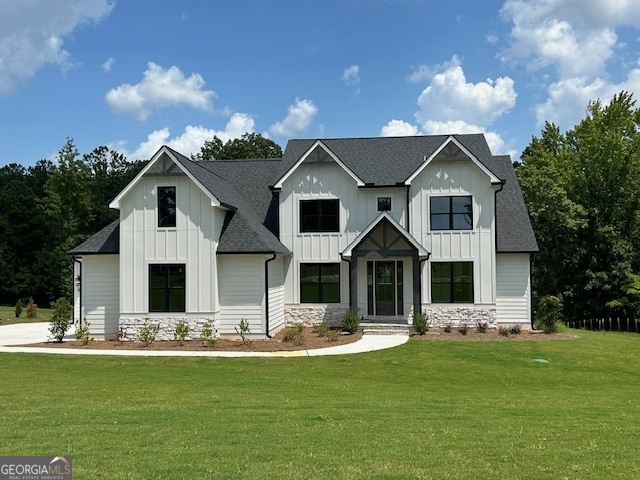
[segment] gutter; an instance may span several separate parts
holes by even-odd
[[[269,286],[268,263],[276,259],[277,254],[274,252],[272,257],[265,261],[265,320],[266,334],[267,338],[272,338],[269,331]]]

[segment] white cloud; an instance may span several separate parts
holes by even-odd
[[[352,65],[344,69],[343,73],[340,79],[344,81],[347,86],[351,86],[355,87],[355,93],[358,94],[360,93],[360,89],[358,86],[360,83],[360,79],[359,75],[360,67],[357,65]]]
[[[112,68],[115,63],[115,59],[112,57],[111,57],[105,61],[102,65],[102,69],[106,72],[110,72]]]
[[[497,35],[493,34],[486,34],[485,37],[486,42],[490,44],[495,44],[499,41],[499,37]]]
[[[224,130],[209,129],[202,126],[187,126],[182,134],[170,139],[170,132],[168,128],[153,131],[147,136],[147,140],[139,144],[133,152],[128,151],[124,142],[115,142],[110,147],[124,154],[129,160],[144,159],[149,159],[162,145],[166,145],[187,156],[198,152],[204,143],[216,136],[224,142],[232,139],[239,138],[245,133],[253,133],[255,128],[254,120],[248,114],[236,113],[231,117]]]
[[[462,120],[473,125],[487,126],[501,115],[514,107],[517,95],[514,89],[514,81],[508,77],[501,77],[496,80],[488,79],[484,82],[472,83],[467,83],[462,67],[455,66],[450,68],[443,73],[435,75],[431,84],[423,91],[418,100],[421,110],[416,113],[417,122],[423,123],[428,120],[441,121],[449,121]]]
[[[418,135],[418,129],[416,126],[401,120],[393,119],[381,128],[380,136],[386,137],[405,136],[413,136]]]
[[[149,62],[142,81],[134,85],[124,84],[110,90],[106,95],[106,100],[110,107],[117,112],[134,115],[141,120],[148,118],[153,109],[183,104],[202,110],[209,110],[213,109],[211,101],[216,95],[212,90],[204,90],[205,82],[201,75],[194,73],[187,78],[176,65],[166,69],[152,62]]]
[[[514,157],[517,153],[511,141],[508,145],[498,133],[486,129],[477,125],[467,123],[463,121],[451,121],[441,122],[428,120],[422,126],[423,133],[430,135],[476,134],[483,133],[491,150],[494,155],[509,155]]]
[[[8,94],[14,89],[17,83],[31,77],[46,64],[54,64],[64,69],[72,67],[71,54],[63,48],[64,38],[68,36],[80,25],[87,23],[98,23],[108,15],[115,6],[115,2],[111,0],[68,0],[61,2],[46,0],[15,1],[6,0],[2,2],[2,15],[0,15],[0,94]]]
[[[306,131],[309,127],[318,110],[311,100],[296,98],[294,104],[289,106],[287,116],[283,121],[274,123],[269,129],[269,132],[277,136],[293,136],[298,135]]]
[[[405,78],[411,83],[418,83],[424,81],[431,81],[436,74],[446,71],[453,67],[460,66],[461,64],[461,58],[457,55],[454,54],[450,60],[437,64],[431,66],[424,64],[417,67],[412,67],[412,73]]]

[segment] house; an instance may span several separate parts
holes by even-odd
[[[145,321],[161,325],[160,338],[170,338],[177,322],[186,321],[196,335],[206,321],[216,326],[221,335],[233,335],[241,319],[246,319],[255,338],[266,338],[291,323],[339,322],[349,307],[366,319],[403,319],[410,323],[414,312],[426,312],[434,325],[486,322],[491,326],[531,323],[530,257],[538,248],[510,157],[492,155],[483,134],[469,135],[290,140],[281,159],[195,162],[164,145],[109,206],[120,211],[120,218],[71,251],[74,262],[74,318],[88,318],[92,336],[111,339],[119,329],[133,339]]]

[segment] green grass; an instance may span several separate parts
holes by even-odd
[[[0,306],[0,325],[5,325],[19,323],[44,322],[50,322],[52,313],[51,309],[38,307],[38,314],[34,317],[27,317],[26,312],[26,307],[23,308],[21,316],[18,318],[15,317],[15,306]]]
[[[73,455],[74,479],[202,479],[248,478],[253,479],[621,479],[640,478],[637,453],[640,436],[640,335],[577,331],[577,340],[485,343],[412,341],[402,347],[374,353],[321,358],[144,358],[0,354],[1,404],[0,443],[3,455]],[[547,359],[549,364],[535,363],[534,359]]]

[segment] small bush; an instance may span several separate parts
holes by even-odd
[[[19,300],[16,302],[15,309],[15,318],[19,318],[22,313],[23,309],[23,305],[21,300]]]
[[[424,313],[414,313],[413,318],[413,325],[416,331],[419,335],[423,335],[429,330],[430,326],[429,320],[427,314],[423,312]]]
[[[548,295],[541,298],[538,303],[536,311],[536,316],[537,328],[542,329],[547,334],[553,333],[557,331],[557,326],[562,320],[562,301],[557,297],[550,295]]]
[[[449,323],[448,323],[443,327],[443,331],[447,333],[450,333],[452,330],[452,325]]]
[[[174,339],[178,341],[179,346],[183,346],[185,340],[189,333],[190,328],[186,322],[181,321],[176,324],[174,331]]]
[[[329,324],[326,322],[322,322],[313,326],[313,333],[319,334],[318,335],[318,336],[322,337],[327,335],[331,330]]]
[[[292,327],[288,328],[284,333],[283,337],[283,341],[288,342],[293,342],[297,345],[301,345],[304,341],[304,326],[301,324],[297,324]]]
[[[52,313],[49,331],[52,337],[56,342],[61,343],[70,325],[72,316],[72,310],[71,306],[67,300],[62,297],[51,304],[52,309]],[[28,306],[27,307],[27,314],[29,317],[29,307],[33,305],[37,314],[37,307],[31,298]]]
[[[118,341],[123,341],[127,336],[126,332],[121,328],[120,328],[113,333]]]
[[[354,333],[358,330],[359,326],[359,319],[356,312],[353,309],[349,308],[345,314],[343,318],[343,327],[342,325],[343,330],[350,333]]]
[[[467,335],[468,331],[468,327],[466,323],[463,323],[458,326],[458,332],[463,335]]]
[[[476,325],[476,331],[479,333],[486,333],[488,329],[488,323],[486,322],[478,322]]]
[[[251,333],[248,321],[246,319],[242,318],[238,326],[235,327],[235,329],[245,345],[250,345],[251,343],[250,339],[247,338],[248,334],[250,334]]]
[[[499,335],[507,337],[509,334],[510,330],[509,328],[504,326],[500,326],[498,329],[498,333]]]
[[[338,330],[329,330],[326,335],[327,341],[330,342],[336,342],[341,335],[341,332]]]
[[[27,317],[32,318],[36,317],[38,313],[38,307],[33,298],[31,296],[28,303],[26,307],[26,313]],[[68,300],[67,303],[68,305]]]
[[[143,327],[139,333],[139,339],[143,344],[146,348],[150,345],[155,341],[157,333],[159,332],[160,327],[159,323],[154,325],[148,323],[148,319],[145,318]]]
[[[217,339],[217,335],[216,335],[212,326],[210,322],[205,322],[202,327],[200,335],[200,340],[204,346],[214,346]]]
[[[522,330],[522,328],[520,324],[513,324],[509,329],[509,333],[516,335],[520,334]]]
[[[77,325],[75,335],[76,333],[76,339],[86,346],[90,342],[94,340],[90,336],[90,332],[89,330],[90,324],[85,317],[83,320],[83,326]]]

